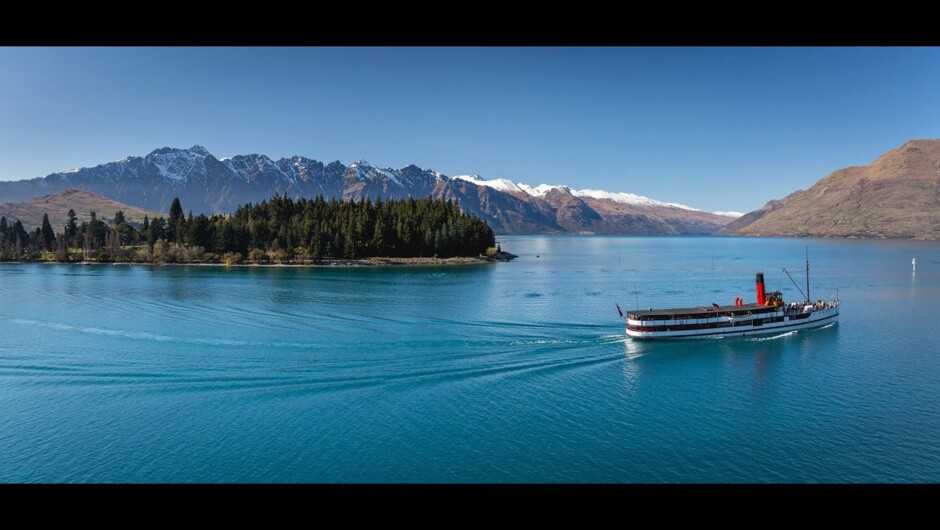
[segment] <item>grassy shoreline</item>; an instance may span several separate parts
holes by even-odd
[[[122,261],[118,262],[82,261],[63,262],[49,261],[5,261],[0,264],[34,264],[101,265],[156,266],[197,266],[220,267],[293,267],[316,268],[353,267],[406,267],[476,265],[511,261],[515,256],[507,258],[478,257],[452,257],[448,258],[418,257],[409,258],[397,257],[377,257],[357,259],[325,259],[318,261],[296,261],[284,263],[232,263],[228,264],[223,262],[177,262],[163,263]]]

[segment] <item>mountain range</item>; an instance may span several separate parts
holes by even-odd
[[[168,210],[173,198],[179,196],[186,210],[206,214],[230,212],[242,203],[262,201],[277,193],[294,197],[321,195],[344,199],[426,197],[456,199],[463,209],[483,218],[499,233],[700,234],[720,233],[732,235],[940,239],[940,140],[913,140],[878,157],[872,164],[836,170],[809,188],[766,203],[762,208],[743,215],[733,212],[706,212],[681,204],[659,201],[638,195],[556,185],[531,186],[500,178],[487,180],[475,175],[446,176],[439,172],[410,165],[400,169],[384,168],[360,161],[345,165],[338,161],[326,163],[298,156],[276,160],[257,154],[218,159],[199,145],[187,149],[161,148],[147,155],[22,181],[0,181],[0,206],[0,215],[21,219],[27,227],[37,224],[46,211],[56,225],[73,202],[80,218],[92,209],[107,218],[120,208],[130,220]]]
[[[217,158],[198,144],[189,149],[162,147],[143,157],[134,156],[89,168],[81,168],[26,180],[0,182],[0,203],[16,203],[68,189],[86,190],[143,209],[167,212],[174,197],[179,197],[185,210],[206,214],[231,212],[240,204],[265,200],[276,193],[293,197],[313,197],[320,194],[341,199],[428,197],[456,199],[462,208],[483,218],[497,233],[691,234],[713,234],[741,214],[733,212],[706,212],[681,204],[658,201],[634,194],[546,185],[530,186],[505,179],[487,180],[475,175],[447,176],[439,172],[410,165],[400,169],[384,168],[360,161],[345,165],[338,161],[326,163],[300,156],[276,160],[257,154]]]
[[[913,140],[883,154],[869,165],[844,168],[831,173],[806,190],[799,190],[779,200],[771,200],[761,208],[738,218],[725,226],[721,233],[737,235],[923,239],[940,240],[940,140]]]

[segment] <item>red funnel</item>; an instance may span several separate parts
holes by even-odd
[[[759,271],[756,275],[756,288],[757,304],[764,305],[766,301],[764,281],[763,273]]]

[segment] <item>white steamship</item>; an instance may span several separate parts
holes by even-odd
[[[662,309],[626,311],[626,334],[633,339],[670,339],[712,337],[729,337],[788,332],[794,330],[818,327],[837,322],[839,315],[839,302],[837,297],[829,301],[819,300],[812,302],[809,296],[809,262],[807,258],[806,265],[806,293],[797,287],[806,299],[802,302],[785,303],[779,291],[765,293],[763,273],[756,273],[756,303],[745,303],[738,298],[733,306],[721,306],[714,304],[709,307]]]

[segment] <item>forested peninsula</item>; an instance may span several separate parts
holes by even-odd
[[[107,222],[90,213],[90,220],[77,223],[74,210],[69,210],[68,221],[61,231],[55,231],[45,215],[40,227],[28,232],[19,220],[0,219],[0,261],[17,262],[187,263],[262,264],[338,264],[432,262],[446,262],[455,258],[474,258],[470,262],[511,256],[495,248],[495,235],[487,223],[476,216],[462,212],[454,200],[422,199],[340,201],[321,197],[293,199],[276,195],[269,200],[240,206],[232,214],[184,215],[179,199],[174,199],[168,217],[145,218],[141,224],[127,222],[120,210]]]

